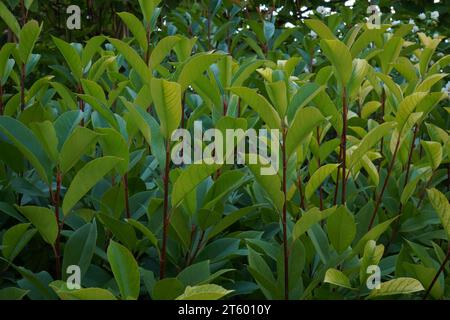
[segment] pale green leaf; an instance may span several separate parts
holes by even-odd
[[[134,15],[128,12],[122,12],[118,13],[119,16],[133,34],[134,37],[138,43],[141,48],[146,52],[148,49],[147,33],[145,28],[139,19]]]
[[[440,220],[447,235],[448,239],[450,239],[450,205],[448,200],[446,196],[441,192],[434,188],[427,190],[428,197],[432,205],[440,219]]]
[[[111,240],[107,250],[107,256],[113,273],[123,299],[130,300],[128,299],[135,300],[139,297],[140,287],[140,276],[138,264],[130,251],[125,247]]]
[[[395,295],[404,294],[409,294],[425,290],[420,282],[413,278],[401,277],[382,283],[380,289],[375,289],[370,293],[369,298],[374,298],[378,297]]]
[[[317,189],[329,175],[335,171],[339,166],[339,164],[327,164],[322,166],[313,173],[306,186],[305,191],[305,199],[309,199]]]
[[[74,77],[78,82],[83,76],[83,71],[82,67],[81,58],[79,54],[75,48],[68,43],[63,40],[53,37],[54,42],[60,51],[67,63]]]
[[[352,289],[349,278],[342,272],[336,269],[332,268],[331,268],[326,271],[324,281],[325,283],[329,283],[337,286],[342,287],[349,289]]]
[[[232,292],[232,290],[227,290],[220,286],[213,284],[207,284],[192,287],[191,286],[187,286],[184,293],[176,298],[176,300],[217,300],[223,297]]]
[[[63,174],[67,173],[80,159],[84,155],[85,155],[92,146],[97,140],[98,134],[91,130],[87,128],[83,127],[77,127],[64,143],[61,149],[60,156],[60,169]]]
[[[306,108],[299,109],[296,113],[287,134],[285,144],[286,142],[286,157],[288,160],[295,151],[305,138],[312,132],[314,128],[326,120],[317,108],[309,107],[304,107]]]
[[[332,245],[336,249],[338,253],[344,252],[349,246],[352,242],[355,237],[356,233],[356,226],[353,215],[350,213],[346,207],[340,207],[328,219],[327,226],[328,236]]]
[[[161,123],[161,132],[166,139],[169,140],[173,133],[179,126],[182,114],[181,95],[182,91],[180,85],[174,82],[170,82],[162,79],[153,78],[151,82],[151,90],[154,103],[157,113]]]
[[[268,101],[263,96],[259,94],[253,89],[242,87],[234,87],[229,89],[235,94],[241,97],[244,102],[248,104],[251,108],[255,110],[270,129],[281,129],[281,121],[280,117],[276,111]]]
[[[20,26],[17,20],[5,4],[1,1],[0,4],[0,16],[11,31],[17,36],[19,36],[20,30]]]
[[[73,179],[65,195],[62,208],[65,215],[68,215],[77,202],[81,200],[86,193],[93,187],[112,169],[123,159],[115,157],[110,157],[108,156],[95,159],[86,164],[83,168],[79,170]]]
[[[192,164],[182,172],[175,182],[173,188],[172,194],[172,198],[171,202],[173,207],[177,207],[190,192],[195,189],[196,186],[220,168],[223,165],[217,164],[208,165],[206,164]]]
[[[35,226],[42,237],[46,242],[53,246],[56,240],[58,232],[58,224],[55,217],[55,213],[49,209],[44,207],[30,206],[23,206],[18,208],[18,210]]]
[[[352,67],[352,57],[349,48],[345,44],[338,40],[321,40],[320,45],[326,57],[330,60],[336,71],[335,75],[339,81],[342,85],[346,86],[350,80]]]

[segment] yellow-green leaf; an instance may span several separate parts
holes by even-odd
[[[417,280],[413,278],[404,277],[400,277],[383,283],[382,282],[379,289],[375,289],[370,293],[369,298],[373,298],[385,296],[404,294],[409,294],[417,292],[424,290],[424,288],[421,283]]]
[[[146,29],[144,27],[137,17],[130,13],[126,12],[122,12],[118,13],[119,16],[123,21],[131,32],[141,48],[146,52],[148,49],[148,45]]]
[[[338,286],[343,287],[348,289],[352,289],[349,278],[342,272],[336,269],[332,268],[331,268],[326,271],[326,272],[324,280],[325,283],[329,283]]]
[[[181,121],[182,108],[181,103],[181,87],[178,83],[166,81],[166,80],[153,78],[151,82],[151,90],[154,103],[157,113],[161,123],[161,132],[166,139],[170,139],[170,138],[174,131],[178,128]]]
[[[90,148],[97,140],[98,134],[91,130],[87,128],[83,127],[77,127],[65,142],[61,148],[60,157],[60,169],[63,174],[67,173],[80,159]]]
[[[286,143],[286,156],[288,160],[290,157],[305,138],[312,132],[314,128],[326,120],[318,109],[313,107],[305,107],[297,111],[295,115],[291,125],[288,131],[285,143]]]
[[[184,170],[177,179],[174,184],[172,194],[172,198],[171,202],[173,207],[177,207],[188,194],[201,182],[213,173],[219,169],[223,165],[217,164],[208,165],[206,164],[191,164],[188,168]]]
[[[443,153],[442,146],[439,142],[433,141],[421,141],[421,144],[425,151],[427,155],[429,161],[434,171],[438,168],[442,161]]]
[[[206,284],[192,287],[191,286],[187,286],[184,293],[176,298],[176,300],[217,300],[234,291],[230,290],[227,290],[220,286],[213,284]]]
[[[251,108],[255,110],[270,129],[281,129],[281,120],[279,115],[272,105],[268,102],[266,98],[259,94],[253,89],[242,87],[234,87],[229,90],[235,94],[241,97],[244,102],[248,104]]]
[[[325,179],[339,167],[339,164],[327,164],[322,166],[313,173],[306,186],[305,191],[305,198],[308,199],[312,196],[315,191],[321,185]]]
[[[32,206],[23,206],[18,208],[18,210],[35,226],[42,237],[46,242],[53,246],[56,240],[58,231],[58,225],[55,216],[54,212],[49,209],[44,207]]]
[[[338,208],[335,213],[328,218],[327,227],[328,236],[333,247],[340,253],[346,250],[352,242],[355,237],[356,233],[356,225],[353,216],[344,205],[343,207]]]
[[[115,279],[120,291],[122,298],[127,300],[130,299],[135,300],[139,297],[140,287],[140,276],[138,264],[130,251],[125,247],[111,240],[107,250],[107,256]]]
[[[448,200],[446,196],[435,188],[427,190],[428,197],[432,205],[440,219],[448,238],[450,241],[450,205]]]
[[[320,45],[326,57],[330,60],[336,71],[335,75],[339,81],[342,85],[346,86],[350,80],[352,67],[352,57],[349,48],[342,42],[338,40],[321,40]]]
[[[24,25],[21,30],[19,34],[19,48],[18,46],[19,55],[21,59],[23,64],[27,63],[37,40],[41,31],[41,26],[39,26],[38,22],[34,20],[31,20]]]
[[[65,215],[68,215],[77,202],[82,199],[85,194],[93,187],[112,169],[119,163],[122,159],[116,157],[106,156],[91,161],[78,171],[71,183],[65,195],[62,208]]]

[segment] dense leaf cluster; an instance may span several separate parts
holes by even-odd
[[[211,299],[230,298],[305,299],[450,298],[450,201],[450,125],[447,76],[448,66],[445,14],[417,20],[417,24],[396,22],[387,14],[378,29],[364,20],[366,6],[356,5],[354,11],[330,1],[331,9],[340,8],[339,14],[316,7],[316,0],[299,7],[297,1],[274,1],[272,6],[249,1],[184,1],[176,5],[156,0],[89,2],[90,17],[100,23],[66,37],[60,23],[47,24],[39,12],[52,12],[51,6],[61,1],[0,1],[0,17],[6,29],[0,53],[0,299]],[[171,156],[180,146],[170,138],[177,127],[193,131],[195,121],[202,121],[203,129],[272,129],[281,132],[275,151],[281,157],[276,175],[261,175],[262,164],[172,164]],[[103,24],[97,5],[114,17]],[[403,20],[406,9],[389,0]],[[74,34],[87,39],[72,43]],[[79,275],[81,288],[73,288]],[[45,31],[53,30],[51,39]],[[382,284],[376,286],[377,274]]]

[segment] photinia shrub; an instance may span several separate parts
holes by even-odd
[[[127,8],[112,2],[113,18],[89,29],[76,31],[69,37],[41,17],[38,10],[48,5],[37,1],[0,1],[0,17],[6,31],[0,51],[0,298],[41,300],[194,299],[450,299],[450,203],[450,131],[447,39],[432,28],[438,28],[438,10],[405,21],[405,10],[388,14],[377,24],[363,20],[359,4],[353,12],[344,6],[339,13],[309,3],[299,9],[275,5],[267,7],[257,1],[246,7],[238,1],[184,1],[177,5],[156,0],[140,0]],[[91,17],[98,14],[89,6]]]

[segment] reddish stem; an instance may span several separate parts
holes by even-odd
[[[281,146],[282,148],[282,155],[283,159],[282,170],[283,177],[282,184],[282,190],[284,195],[284,199],[282,217],[283,239],[284,263],[284,296],[285,300],[289,300],[289,264],[288,266],[289,259],[288,254],[287,231],[287,198],[286,193],[287,177],[286,173],[287,169],[286,148],[286,138],[287,132],[286,128],[283,128],[283,141]]]
[[[4,114],[3,101],[3,87],[0,83],[0,116]]]
[[[449,243],[446,256],[443,261],[438,271],[434,277],[430,285],[427,289],[424,295],[423,300],[426,300],[435,283],[436,283],[440,275],[444,270],[446,264],[450,258],[450,245]]]
[[[27,11],[24,4],[24,0],[20,0],[21,17],[21,23],[22,27],[26,24],[27,16]]]
[[[333,204],[336,205],[337,203],[338,194],[340,174],[341,166],[338,166],[336,179],[336,183],[334,195],[334,199]],[[340,148],[339,151],[338,159],[338,163],[341,162],[342,156],[342,148]]]
[[[207,27],[208,37],[208,50],[210,50],[212,49],[211,38],[211,13],[209,9],[208,7],[208,9]]]
[[[387,175],[384,182],[381,190],[376,200],[375,206],[369,225],[368,229],[369,231],[372,227],[378,210],[380,206],[383,195],[387,186],[388,181],[392,172],[399,147],[400,141],[400,135],[397,139],[397,140],[395,148],[390,164],[388,168]]]
[[[342,160],[342,190],[341,201],[343,205],[345,204],[346,200],[346,186],[347,182],[346,177],[346,151],[347,129],[347,118],[348,110],[347,99],[347,95],[345,86],[343,86],[343,97],[342,95],[343,103],[343,130],[341,138]]]
[[[163,279],[165,276],[166,263],[167,241],[169,221],[169,211],[168,202],[169,190],[170,156],[170,145],[169,141],[166,141],[166,150],[165,171],[163,180],[164,186],[164,192],[163,215],[163,234],[161,254],[160,263],[160,279]]]
[[[424,188],[420,194],[419,199],[417,206],[418,210],[419,209],[422,203],[425,196],[426,191],[429,187],[432,181],[433,177],[435,173],[435,171],[433,170],[430,177],[427,182]]]
[[[59,279],[61,278],[61,261],[60,238],[61,231],[60,216],[60,193],[61,189],[62,177],[61,172],[57,168],[56,179],[56,191],[54,195],[53,200],[55,211],[55,217],[58,229],[57,236],[54,249],[55,257],[56,278]]]
[[[319,189],[320,206],[320,210],[323,210],[323,197],[322,184],[320,184]],[[319,146],[320,144],[320,130],[318,126],[316,129],[317,137],[317,142]],[[317,160],[318,164],[318,168],[322,167],[321,166],[320,155],[319,155]]]
[[[240,117],[241,111],[241,102],[239,97],[238,101],[238,105],[237,116]]]
[[[79,110],[83,112],[84,113],[84,103],[83,99],[79,98]],[[78,92],[79,94],[83,94],[83,92],[84,92],[82,87],[80,83],[78,86]],[[84,114],[82,118],[80,125],[83,126],[84,126]]]
[[[184,128],[185,126],[185,97],[183,94],[181,109],[181,128]]]
[[[203,245],[203,242],[205,234],[206,234],[204,230],[201,233],[200,238],[198,242],[195,250],[191,256],[190,257],[187,264],[188,266],[192,264],[193,260],[194,261]]]
[[[127,220],[131,218],[131,216],[129,204],[129,194],[128,177],[128,173],[125,173],[122,179],[123,179],[124,190],[125,204],[125,208]]]
[[[150,47],[151,35],[150,22],[147,22],[146,34],[147,38],[147,47],[145,50],[145,61],[149,67],[150,63]]]
[[[228,104],[224,96],[223,101],[223,115],[226,116],[228,108]]]
[[[22,63],[21,67],[20,84],[20,94],[21,108],[22,112],[25,108],[25,64]]]
[[[411,145],[408,156],[408,160],[407,162],[405,178],[404,186],[405,188],[407,184],[409,179],[410,168],[412,161],[412,156],[415,144],[415,139],[416,139],[419,127],[420,126],[416,125],[414,130],[413,137]]]
[[[380,123],[382,122],[384,117],[385,111],[385,106],[386,94],[384,88],[384,86],[382,90],[381,101],[381,114],[382,112]],[[383,155],[384,137],[382,137],[380,143],[380,153],[383,157]],[[380,163],[378,170],[378,171],[380,170],[381,162]]]
[[[300,174],[299,174],[297,183],[298,185],[299,194],[300,198],[300,208],[304,210],[305,210],[305,203],[303,191],[302,186],[302,178]]]
[[[447,188],[449,192],[450,190],[450,164],[448,164],[447,167]]]

